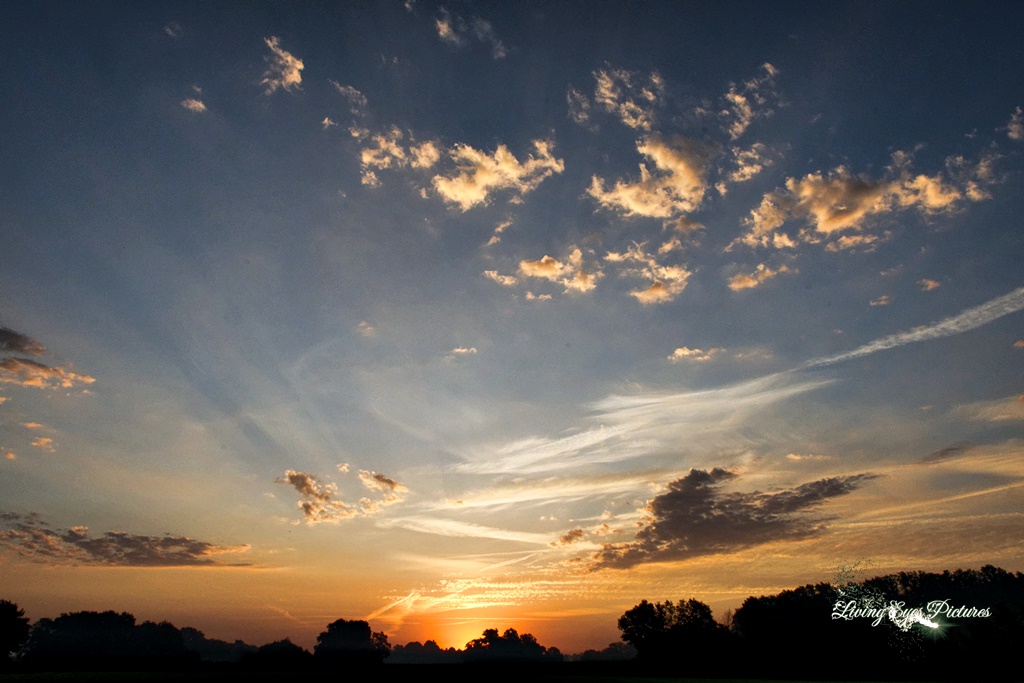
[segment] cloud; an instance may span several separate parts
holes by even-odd
[[[778,373],[745,382],[708,390],[672,392],[646,392],[633,395],[612,395],[588,405],[591,413],[586,427],[558,437],[534,436],[485,448],[486,459],[474,452],[467,454],[467,462],[456,466],[457,471],[484,474],[537,474],[565,470],[579,471],[584,467],[644,457],[668,450],[678,450],[680,439],[693,444],[726,433],[734,434],[736,427],[750,414],[785,399],[828,385],[825,380],[799,380],[791,373]]]
[[[518,280],[515,276],[509,275],[504,275],[495,270],[489,270],[482,272],[486,277],[503,286],[513,286],[517,284]]]
[[[368,103],[367,98],[359,90],[352,86],[348,85],[342,85],[336,81],[329,79],[330,84],[342,95],[346,98],[349,104],[351,114],[355,116],[363,116]]]
[[[604,208],[618,211],[627,217],[678,218],[697,209],[702,202],[707,188],[706,176],[710,151],[703,143],[677,136],[669,140],[655,136],[637,142],[637,150],[652,162],[656,172],[652,173],[645,164],[640,164],[640,179],[635,181],[618,180],[612,188],[605,190],[605,180],[595,175],[587,192]]]
[[[285,473],[285,477],[275,480],[279,483],[285,483],[292,486],[300,495],[300,501],[296,504],[302,511],[307,523],[311,525],[326,522],[336,522],[354,517],[358,514],[358,510],[333,497],[337,495],[337,486],[333,484],[321,484],[315,475],[288,469]]]
[[[616,115],[625,125],[638,130],[650,131],[653,123],[653,106],[664,95],[664,81],[657,72],[653,72],[645,79],[636,73],[621,69],[609,69],[594,72],[596,84],[594,98],[595,103],[603,106],[605,110]]]
[[[5,327],[0,327],[0,351],[4,352],[17,353],[35,356],[40,356],[46,353],[46,347],[39,342],[25,335]]]
[[[1014,395],[995,400],[974,402],[957,407],[954,412],[958,416],[970,419],[991,422],[1000,422],[1024,420],[1024,395]]]
[[[716,188],[721,195],[726,195],[728,187],[727,181],[733,183],[740,183],[748,181],[772,164],[772,160],[768,155],[768,149],[763,143],[754,143],[750,148],[744,149],[733,146],[730,151],[730,162],[733,168],[724,174],[725,179],[716,184]]]
[[[591,103],[584,93],[572,87],[567,91],[566,99],[568,110],[568,117],[577,124],[583,126],[589,126],[590,120]]]
[[[379,527],[390,528],[395,527],[418,532],[450,537],[483,538],[517,542],[548,547],[550,536],[543,534],[510,530],[448,519],[423,516],[409,516],[387,520],[381,520],[377,523]]]
[[[669,302],[675,299],[686,287],[692,272],[684,266],[663,264],[657,258],[646,252],[646,243],[635,243],[624,252],[608,252],[605,257],[606,262],[622,264],[619,271],[620,276],[644,278],[652,282],[647,288],[630,291],[630,295],[644,305]],[[658,249],[659,255],[664,255],[680,247],[679,239],[672,238]]]
[[[691,469],[688,475],[669,483],[667,491],[651,500],[647,506],[648,518],[632,542],[606,544],[593,558],[593,568],[626,568],[643,563],[686,559],[729,552],[774,541],[804,538],[822,532],[825,518],[807,513],[829,499],[851,493],[878,475],[864,474],[825,478],[776,492],[721,492],[722,485],[739,477],[734,472],[715,467],[712,471]]]
[[[830,456],[811,454],[802,454],[790,453],[786,455],[786,459],[794,462],[817,461],[822,461],[831,460]]]
[[[780,274],[791,271],[785,264],[774,270],[762,263],[756,267],[755,271],[749,274],[741,273],[735,275],[729,279],[728,285],[731,290],[736,291],[747,289],[756,288],[768,280],[773,278]]]
[[[667,359],[674,364],[682,361],[693,362],[705,362],[711,360],[713,356],[725,350],[718,348],[712,348],[705,352],[700,349],[691,349],[685,346],[675,349]]]
[[[172,21],[165,25],[163,31],[164,29],[165,34],[172,38],[176,38],[181,34],[182,28],[178,23]]]
[[[46,388],[72,388],[79,384],[91,384],[95,382],[95,378],[85,375],[81,375],[61,366],[52,367],[32,360],[13,357],[0,358],[0,384],[7,383],[14,384],[25,387]]]
[[[969,447],[958,445],[937,450],[922,458],[916,462],[923,464],[930,464],[942,461],[961,457],[969,451]]]
[[[439,37],[442,41],[455,46],[461,46],[473,39],[489,45],[491,49],[491,54],[494,59],[501,59],[507,56],[508,51],[504,44],[495,32],[491,23],[479,17],[473,17],[468,22],[458,15],[451,13],[442,6],[439,10],[440,16],[435,19],[435,28]]]
[[[325,117],[321,122],[321,127],[325,130],[331,127],[339,125],[337,123],[328,117]]]
[[[434,141],[427,141],[417,144],[410,139],[410,144],[404,144],[405,134],[395,126],[389,130],[369,137],[369,143],[361,150],[362,178],[363,184],[375,187],[380,185],[379,178],[373,169],[394,169],[403,168],[426,169],[436,164],[442,155]]]
[[[106,532],[98,537],[91,537],[86,526],[76,526],[65,529],[53,528],[37,515],[2,512],[0,516],[0,546],[41,562],[52,564],[137,567],[196,566],[223,566],[216,556],[249,551],[249,545],[221,546],[183,536],[151,536],[131,534],[121,531]]]
[[[51,452],[55,452],[55,448],[53,446],[53,439],[49,437],[38,437],[31,442],[32,446]]]
[[[372,337],[376,336],[376,328],[374,327],[366,321],[361,321],[356,327],[357,333],[364,337]]]
[[[309,525],[327,522],[334,523],[362,515],[372,515],[385,506],[400,502],[408,489],[403,485],[380,473],[364,470],[358,471],[358,478],[366,489],[383,495],[377,499],[365,497],[361,498],[358,506],[350,505],[336,498],[338,491],[337,485],[330,483],[321,483],[318,477],[311,474],[288,469],[284,477],[276,479],[276,482],[291,485],[300,495],[300,500],[297,505],[302,511],[306,521]],[[348,473],[349,467],[347,463],[337,465],[338,471],[343,474]]]
[[[805,362],[799,368],[805,368],[828,365],[877,352],[917,342],[947,337],[969,331],[987,324],[997,319],[1024,309],[1024,286],[1006,294],[947,318],[913,330],[886,336],[868,343],[851,351]]]
[[[595,266],[586,270],[583,265],[583,253],[578,247],[574,247],[564,262],[547,255],[538,260],[521,260],[519,266],[519,273],[524,277],[530,277],[543,279],[562,284],[567,292],[571,291],[586,292],[593,290],[596,286],[597,281],[603,276],[603,272]]]
[[[941,283],[935,280],[925,278],[918,281],[917,284],[922,291],[931,291],[940,287]]]
[[[893,301],[893,297],[889,295],[883,295],[879,297],[870,301],[869,305],[873,307],[886,306],[890,305]]]
[[[761,66],[761,75],[739,84],[731,84],[728,92],[724,95],[725,107],[719,114],[731,139],[735,140],[743,135],[756,117],[770,116],[773,110],[768,106],[769,98],[774,99],[774,79],[778,71],[772,64],[766,63]]]
[[[1014,348],[1024,348],[1024,340],[1018,340],[1013,344]]]
[[[1013,113],[1007,126],[1007,135],[1011,140],[1020,141],[1024,140],[1024,111],[1019,105]]]
[[[545,179],[564,170],[564,162],[553,155],[551,142],[536,139],[532,143],[534,151],[521,163],[505,145],[499,145],[493,154],[487,154],[465,144],[456,144],[447,154],[456,164],[456,173],[450,176],[438,175],[433,178],[433,186],[445,201],[458,207],[464,212],[477,205],[487,203],[491,194],[501,190],[513,190],[517,198],[533,190]]]
[[[475,347],[456,347],[451,350],[448,355],[447,358],[451,359],[473,355],[479,353]]]
[[[994,182],[991,165],[995,158],[990,154],[984,155],[974,164],[959,156],[947,157],[945,171],[932,176],[912,172],[912,155],[898,150],[892,156],[890,164],[881,178],[853,174],[842,164],[826,174],[815,172],[800,178],[788,178],[784,186],[764,195],[760,205],[752,211],[746,222],[749,231],[729,245],[742,244],[753,247],[771,247],[792,246],[795,240],[788,235],[781,239],[777,230],[793,218],[806,222],[810,228],[799,233],[799,240],[810,243],[838,239],[841,231],[863,231],[876,216],[903,210],[915,210],[924,215],[952,212],[968,201],[979,201],[989,196],[984,187]]]
[[[550,544],[552,547],[567,546],[582,540],[586,537],[586,531],[581,528],[575,528],[563,534],[555,541]]]
[[[281,48],[279,40],[276,36],[264,39],[272,54],[264,58],[268,65],[260,83],[265,86],[265,94],[270,95],[280,88],[289,92],[296,88],[301,88],[301,72],[304,67],[303,61]]]
[[[382,498],[375,500],[368,498],[361,498],[360,503],[364,514],[371,514],[376,512],[381,508],[401,501],[408,490],[405,486],[390,478],[380,473],[364,470],[360,470],[358,474],[360,480],[364,487],[373,492],[382,493]]]
[[[188,98],[181,101],[181,106],[190,111],[197,113],[201,113],[207,111],[207,107],[201,100],[194,98]]]

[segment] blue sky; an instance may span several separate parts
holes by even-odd
[[[881,571],[995,564],[1021,570],[1022,320],[1021,146],[1024,142],[1021,13],[1009,5],[842,3],[765,8],[755,3],[415,3],[39,3],[5,6],[0,292],[0,420],[3,584],[34,619],[70,609],[123,609],[261,643],[288,635],[305,643],[335,617],[368,618],[396,642],[432,637],[458,647],[487,628],[513,625],[569,652],[614,641],[616,617],[641,599],[701,598],[719,611],[759,593],[832,577],[843,564],[865,562]]]

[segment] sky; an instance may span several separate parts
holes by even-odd
[[[306,646],[335,618],[366,619],[396,644],[429,639],[458,648],[487,628],[516,628],[568,653],[618,641],[617,617],[639,602],[699,598],[721,615],[745,599],[859,570],[869,574],[994,566],[1024,571],[1024,70],[1024,8],[1010,4],[833,2],[778,5],[738,2],[397,2],[38,2],[1,5],[0,248],[0,586],[33,620],[70,611],[112,609],[259,644],[287,637]]]

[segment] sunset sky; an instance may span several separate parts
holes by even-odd
[[[568,653],[618,640],[617,617],[641,600],[700,598],[719,614],[748,597],[833,578],[845,567],[875,573],[996,566],[1024,571],[1024,6],[924,3],[396,2],[28,2],[0,4],[0,121],[0,598],[17,602],[33,620],[67,611],[112,609],[257,644],[288,637],[307,647],[334,618],[367,619],[395,644],[430,638],[458,648],[487,628],[514,627]]]

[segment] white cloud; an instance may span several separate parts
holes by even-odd
[[[539,278],[562,284],[566,292],[570,291],[587,292],[593,290],[596,286],[596,282],[603,276],[603,272],[595,266],[585,270],[583,263],[583,253],[578,247],[574,247],[564,262],[547,255],[538,260],[522,260],[519,265],[519,271],[522,276]]]
[[[328,117],[325,117],[321,122],[321,126],[325,130],[338,124],[332,120]]]
[[[435,19],[435,28],[439,37],[442,41],[455,46],[465,45],[469,40],[474,39],[490,46],[492,57],[497,60],[507,56],[508,50],[496,33],[491,23],[479,17],[473,17],[468,22],[459,15],[450,13],[446,8],[440,7],[440,17]]]
[[[301,87],[301,75],[304,65],[302,61],[280,47],[280,40],[274,36],[269,38],[265,38],[265,42],[272,54],[266,58],[268,65],[261,81],[267,95],[271,94],[279,88],[288,91]]]
[[[446,358],[450,360],[472,356],[477,354],[478,350],[474,347],[455,347],[447,354]]]
[[[512,190],[518,198],[534,189],[547,178],[564,170],[564,162],[553,155],[551,142],[536,139],[533,143],[534,152],[521,163],[505,145],[499,145],[493,154],[489,155],[465,144],[457,144],[447,153],[456,164],[456,174],[448,176],[438,175],[433,178],[433,186],[445,201],[458,207],[464,212],[475,206],[486,203],[495,191]]]
[[[361,321],[357,326],[357,331],[361,336],[368,337],[374,337],[376,334],[376,329],[371,324],[366,321]]]
[[[186,109],[195,113],[199,113],[207,111],[207,107],[201,100],[193,98],[188,98],[181,101],[181,106]]]
[[[691,349],[684,346],[675,349],[672,354],[667,357],[670,362],[677,363],[682,361],[693,362],[703,362],[710,361],[712,357],[724,351],[722,348],[711,348],[706,351],[699,349]]]
[[[951,336],[978,328],[1004,316],[1024,310],[1024,286],[1006,294],[952,316],[926,326],[880,338],[851,351],[806,362],[799,367],[804,368],[827,365],[912,343]]]
[[[742,136],[755,118],[769,115],[773,112],[769,105],[769,98],[774,98],[773,85],[777,69],[768,63],[761,66],[761,75],[746,81],[739,85],[733,83],[723,98],[726,103],[725,108],[718,114],[724,123],[731,139],[735,140]]]
[[[359,90],[352,86],[348,85],[343,85],[333,80],[329,80],[332,86],[341,94],[346,98],[349,104],[351,114],[355,116],[363,116],[368,103],[366,97]]]
[[[658,259],[645,251],[646,243],[635,243],[624,252],[608,252],[605,257],[606,262],[623,264],[619,271],[619,276],[637,277],[650,280],[651,284],[645,288],[631,291],[629,294],[645,305],[672,301],[685,289],[692,272],[682,265],[667,265],[659,262]],[[659,256],[673,251],[678,243],[678,239],[672,238],[658,249]]]
[[[585,94],[571,86],[567,92],[566,98],[569,118],[579,125],[588,126],[590,122],[590,115],[591,103]]]
[[[922,291],[931,291],[940,287],[941,283],[935,280],[924,278],[917,282],[917,284]]]
[[[890,305],[893,301],[893,297],[889,295],[883,295],[879,297],[870,301],[869,305],[873,307],[885,306]]]
[[[386,131],[370,136],[360,154],[363,184],[378,188],[382,184],[375,170],[405,168],[426,169],[436,164],[440,157],[440,152],[434,142],[428,141],[418,144],[404,144],[405,135],[398,127],[393,127]],[[367,137],[361,133],[358,137]]]
[[[764,195],[760,206],[752,211],[746,222],[749,231],[729,245],[743,244],[753,247],[777,247],[793,245],[793,238],[776,231],[791,219],[796,218],[808,222],[811,229],[800,232],[801,241],[841,240],[839,233],[846,231],[862,231],[877,216],[901,210],[915,210],[926,215],[952,212],[966,201],[979,201],[988,197],[985,186],[994,182],[992,167],[994,156],[985,154],[974,164],[958,156],[947,157],[945,171],[933,175],[915,174],[911,169],[911,155],[897,150],[883,177],[875,179],[865,176],[854,176],[846,166],[838,166],[826,175],[820,172],[811,173],[801,178],[788,178],[784,187]],[[840,244],[838,248],[859,245],[848,238],[847,245]]]
[[[650,131],[653,123],[653,107],[664,94],[664,81],[657,72],[652,72],[645,80],[636,73],[621,69],[609,69],[593,72],[596,82],[594,98],[595,103],[602,105],[607,111],[616,115],[625,125],[638,130]]]
[[[656,172],[652,173],[644,163],[640,165],[640,179],[636,181],[618,180],[611,189],[606,190],[604,180],[595,175],[587,192],[605,208],[619,211],[629,218],[637,216],[667,219],[680,217],[697,209],[703,201],[707,183],[705,179],[710,152],[702,143],[677,136],[670,141],[656,136],[652,137],[637,142],[637,151],[652,161]]]
[[[1007,126],[1007,135],[1011,140],[1020,141],[1024,140],[1024,111],[1019,105],[1013,113]]]
[[[515,276],[509,275],[504,275],[495,270],[486,270],[483,274],[494,282],[504,286],[513,286],[517,284],[518,280]]]
[[[790,272],[790,270],[785,264],[776,269],[772,269],[761,262],[753,272],[748,274],[742,273],[735,275],[729,279],[728,285],[731,290],[736,291],[758,287],[769,279],[773,278],[782,273]]]

